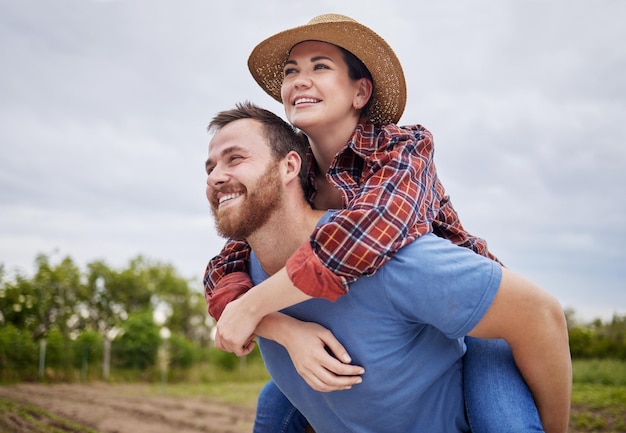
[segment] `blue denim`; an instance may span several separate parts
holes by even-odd
[[[542,424],[531,393],[515,363],[510,348],[504,340],[488,340],[465,337],[467,351],[463,359],[464,390],[467,414],[473,433],[516,433],[543,432]],[[253,433],[304,433],[307,422],[305,418],[282,393],[272,380],[264,387],[259,396]]]
[[[284,395],[273,381],[270,380],[261,391],[259,395],[253,433],[303,433],[308,423],[306,419],[291,403]]]
[[[504,431],[511,433],[544,432],[532,394],[520,373],[514,361],[512,353],[507,343],[503,340],[489,340],[466,337],[465,341],[467,348],[463,361],[464,389],[467,415],[473,433],[500,433]]]

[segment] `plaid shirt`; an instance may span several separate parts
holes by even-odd
[[[336,212],[328,222],[317,227],[311,236],[310,241],[299,248],[286,263],[287,272],[294,285],[309,295],[334,300],[347,292],[349,283],[360,277],[373,274],[401,248],[425,233],[432,232],[457,244],[471,249],[477,253],[498,260],[488,252],[486,241],[466,233],[438,177],[433,159],[434,147],[431,133],[419,125],[401,127],[394,125],[376,126],[368,122],[361,122],[345,148],[335,157],[326,177],[342,194],[344,208]],[[218,318],[226,305],[253,286],[246,272],[250,249],[244,241],[229,241],[220,254],[209,262],[204,278],[205,292],[211,316]],[[310,172],[313,182],[317,168],[311,155]]]

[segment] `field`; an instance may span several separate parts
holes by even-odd
[[[256,395],[263,383],[251,383],[215,386],[204,396],[193,395],[193,391],[184,396],[176,395],[182,391],[180,385],[170,390],[171,386],[164,389],[158,386],[137,384],[129,385],[112,385],[102,384],[78,385],[58,384],[54,385],[26,384],[0,387],[0,431],[15,433],[217,433],[236,433],[251,432],[254,418],[254,400],[246,397]],[[233,391],[233,385],[238,391],[230,397],[244,396],[240,403],[230,403],[228,393]],[[210,394],[221,394],[226,397],[219,398]]]
[[[200,384],[169,384],[165,385],[92,383],[87,385],[53,384],[22,384],[0,387],[0,432],[25,433],[242,433],[251,431],[255,409],[256,397],[265,380],[243,382],[215,382]],[[575,364],[575,377],[569,433],[596,432],[626,432],[626,384],[624,380],[626,363],[600,363],[586,362]]]

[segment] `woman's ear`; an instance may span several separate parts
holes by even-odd
[[[367,78],[361,78],[359,81],[358,91],[356,95],[355,94],[355,99],[353,104],[355,109],[361,109],[367,104],[370,99],[372,95],[373,90],[373,86],[372,81]]]

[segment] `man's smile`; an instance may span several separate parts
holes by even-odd
[[[217,208],[220,209],[226,206],[233,200],[241,196],[243,196],[243,192],[232,192],[234,193],[222,194],[217,194]]]

